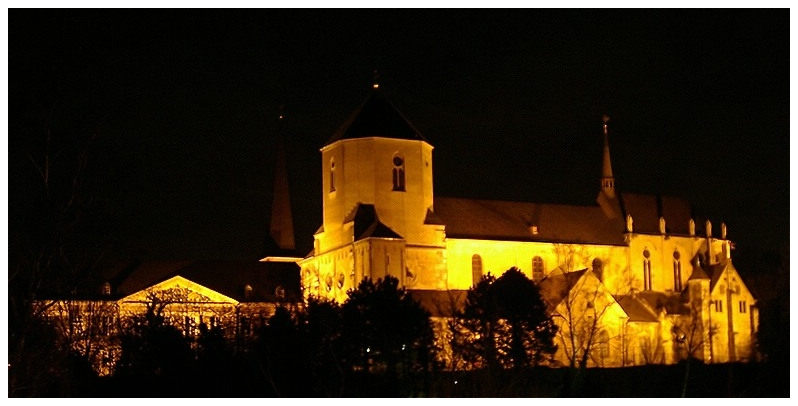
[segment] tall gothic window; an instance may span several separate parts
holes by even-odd
[[[652,290],[651,262],[650,257],[650,253],[647,249],[643,251],[644,260],[643,258],[643,274],[644,290]]]
[[[335,184],[335,163],[333,159],[331,159],[330,162],[330,190],[328,191],[332,192],[336,191]]]
[[[673,265],[674,281],[674,291],[681,291],[682,289],[681,270],[680,253],[676,250],[673,255],[674,259]]]
[[[393,158],[393,168],[392,172],[393,184],[393,191],[405,191],[405,169],[404,162],[403,158],[399,155],[395,155]]]
[[[477,254],[472,255],[472,279],[473,285],[478,284],[481,279],[483,275],[482,262],[482,258]]]
[[[543,259],[539,256],[535,256],[532,261],[532,272],[533,280],[537,281],[542,279],[544,275],[544,266]]]

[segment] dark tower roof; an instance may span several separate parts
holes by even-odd
[[[278,121],[278,129],[276,139],[275,167],[273,187],[273,198],[272,202],[269,234],[266,238],[263,256],[286,256],[293,257],[297,256],[295,241],[288,175],[285,142],[285,136],[283,132],[284,116],[281,111]]]
[[[329,144],[342,139],[351,139],[369,137],[379,137],[427,141],[421,134],[397,109],[384,95],[379,89],[374,89],[367,98],[350,116],[346,121],[333,135],[325,145]]]

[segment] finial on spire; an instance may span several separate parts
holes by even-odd
[[[607,136],[608,132],[608,130],[607,125],[610,119],[610,117],[606,114],[605,113],[602,117],[603,127],[603,131],[605,136]]]
[[[373,71],[373,75],[372,88],[375,89],[379,89],[379,74],[377,70],[376,69]]]
[[[280,105],[279,107],[278,120],[284,120],[285,116],[285,107],[284,105]]]

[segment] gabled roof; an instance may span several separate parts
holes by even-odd
[[[680,293],[669,293],[654,291],[643,291],[636,293],[637,298],[643,300],[649,307],[655,311],[664,308],[667,314],[689,314],[690,310],[686,303],[682,302],[682,297]]]
[[[635,295],[620,295],[615,297],[615,299],[629,317],[629,321],[636,322],[658,322],[657,314]]]
[[[421,134],[398,110],[385,96],[380,90],[373,90],[367,98],[350,116],[325,144],[326,145],[342,139],[352,139],[370,137],[379,137],[427,141]]]
[[[705,279],[710,279],[710,278],[703,269],[699,266],[694,266],[691,274],[688,280]]]
[[[538,285],[542,296],[544,300],[548,305],[549,311],[554,310],[577,284],[577,283],[586,273],[588,269],[583,269],[578,271],[566,272],[558,269],[550,273],[540,281]]]
[[[468,290],[407,290],[408,294],[430,313],[434,317],[452,317],[456,311],[460,311],[464,309],[467,297]]]
[[[381,238],[396,238],[400,239],[403,238],[389,227],[380,222],[373,204],[364,204],[360,203],[343,219],[343,223],[354,222],[354,237],[355,241],[370,237]]]
[[[709,275],[710,275],[710,289],[714,288],[714,287],[720,279],[727,265],[719,263],[720,264],[711,265],[706,267]]]
[[[537,241],[618,245],[624,245],[623,221],[620,217],[613,219],[607,217],[599,206],[583,206],[456,198],[436,197],[434,201],[434,213],[446,226],[446,237],[525,241]],[[537,235],[532,230],[533,226],[537,226]]]
[[[150,287],[173,277],[179,276],[206,287],[240,302],[257,302],[296,301],[301,300],[301,295],[298,264],[290,262],[226,261],[155,261],[142,263],[130,272],[115,288],[115,296],[124,297]],[[282,299],[276,295],[277,286],[284,288],[285,295]],[[252,287],[251,293],[245,295],[245,288],[248,285]]]

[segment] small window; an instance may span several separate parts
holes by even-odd
[[[393,186],[393,191],[405,191],[405,172],[404,159],[400,156],[396,154],[393,158],[393,168],[392,172]]]
[[[281,299],[285,298],[285,289],[280,285],[278,285],[275,289],[275,297],[279,298],[277,299]]]
[[[747,305],[745,301],[740,301],[739,304],[739,309],[740,313],[746,313],[747,311]]]
[[[111,286],[110,282],[106,282],[103,284],[103,288],[102,292],[104,296],[110,296],[111,294]]]
[[[713,300],[712,302],[714,305],[715,311],[718,312],[723,312],[723,301],[721,300]]]
[[[543,259],[539,256],[535,256],[532,261],[532,270],[533,280],[537,281],[542,279],[544,276],[544,264]]]
[[[330,162],[330,186],[329,190],[331,193],[336,191],[335,184],[335,163],[333,159],[331,159]]]
[[[472,281],[473,285],[478,284],[481,280],[483,276],[483,269],[482,258],[477,254],[472,255]]]
[[[253,289],[253,288],[251,285],[247,284],[244,288],[244,297],[248,299],[252,297]]]
[[[345,277],[344,273],[339,273],[338,276],[337,281],[337,285],[339,289],[343,288],[345,281]]]

